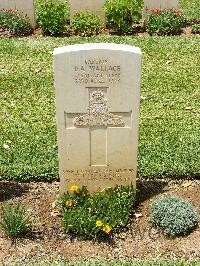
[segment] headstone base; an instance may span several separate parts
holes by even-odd
[[[127,186],[131,185],[136,186],[136,174],[134,170],[134,169],[110,169],[106,167],[103,170],[102,167],[88,167],[87,169],[83,170],[63,170],[63,172],[59,175],[61,176],[61,180],[60,193],[62,194],[67,191],[66,190],[70,191],[69,190],[72,185],[76,185],[80,187],[86,186],[89,191],[92,192],[99,192],[103,191],[102,187],[109,188],[109,187],[122,186]]]

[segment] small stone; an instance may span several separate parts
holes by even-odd
[[[57,207],[57,200],[56,200],[52,203],[52,207],[53,209]]]
[[[137,219],[143,216],[142,213],[135,213],[135,216]]]
[[[4,149],[9,150],[10,148],[8,144],[4,143],[3,146]]]
[[[169,60],[165,63],[168,65],[172,63],[173,62]]]
[[[187,188],[191,186],[192,185],[192,181],[185,181],[182,185],[182,187]]]
[[[51,216],[54,217],[60,216],[61,212],[60,214],[60,209],[57,208],[55,209],[51,212]]]

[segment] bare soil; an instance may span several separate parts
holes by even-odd
[[[136,207],[133,211],[133,215],[130,225],[118,235],[113,236],[112,241],[108,242],[100,242],[82,239],[73,237],[64,233],[60,216],[52,216],[52,204],[59,196],[59,182],[47,183],[22,183],[7,181],[0,181],[0,207],[6,202],[14,203],[19,202],[23,204],[27,209],[32,221],[32,230],[28,235],[23,238],[19,239],[14,243],[5,237],[2,230],[0,233],[0,262],[5,262],[18,261],[23,262],[33,260],[44,260],[63,259],[69,261],[76,261],[101,257],[109,259],[132,259],[136,258],[149,259],[157,258],[170,259],[181,257],[188,259],[200,259],[200,230],[198,227],[189,235],[182,237],[170,238],[163,235],[161,231],[152,227],[148,220],[149,204],[160,195],[166,193],[166,194],[182,196],[190,201],[199,213],[200,209],[200,181],[195,180],[191,181],[187,181],[143,180],[138,179],[137,182],[137,202]]]
[[[134,26],[132,34],[130,34],[130,36],[134,36],[145,37],[150,36],[141,25]],[[185,25],[181,30],[180,34],[176,35],[179,36],[199,36],[199,34],[192,33],[192,27],[189,25]],[[43,37],[43,34],[41,29],[37,28],[38,29],[35,29],[32,35],[26,37],[33,39]],[[8,32],[10,31],[4,31],[4,30],[0,28],[0,38],[10,38],[14,37]],[[111,30],[113,29],[110,29],[106,28],[108,29],[103,29],[100,34],[103,36],[115,35],[116,33]],[[61,37],[69,37],[69,35],[64,35]],[[70,36],[74,36],[72,32],[71,31]]]

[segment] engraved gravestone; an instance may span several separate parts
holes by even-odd
[[[138,138],[141,64],[141,52],[139,48],[126,45],[107,43],[91,44],[82,44],[56,48],[54,51],[54,64],[57,118],[59,160],[60,188],[62,193],[68,189],[72,185],[87,186],[90,191],[100,191],[108,187],[113,187],[117,185],[135,185]]]
[[[91,12],[96,14],[99,15],[103,24],[105,23],[105,13],[103,8],[105,1],[106,0],[95,0],[97,1],[91,0],[69,0],[70,8],[70,21],[72,21],[74,15],[78,12]]]

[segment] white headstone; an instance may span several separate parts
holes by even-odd
[[[54,64],[57,118],[59,159],[59,171],[61,182],[60,187],[62,193],[67,190],[72,185],[87,186],[90,192],[95,191],[100,191],[106,188],[118,185],[135,185],[136,177],[139,114],[140,92],[141,62],[141,50],[136,47],[125,45],[109,43],[101,43],[93,44],[82,44],[56,48],[54,51]]]
[[[156,8],[169,9],[178,9],[180,8],[179,3],[179,1],[177,0],[144,0],[144,4],[143,17],[146,18],[147,14],[151,13],[151,10]]]
[[[16,10],[24,16],[26,16],[29,18],[32,28],[35,28],[36,25],[35,16],[34,0],[0,0],[0,10],[11,10],[15,11]]]
[[[100,16],[102,23],[106,22],[105,21],[105,13],[103,7],[105,0],[95,0],[97,1],[91,0],[69,0],[70,8],[70,20],[72,21],[74,15],[78,12],[91,12],[96,14]]]

